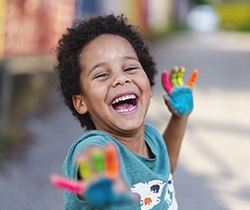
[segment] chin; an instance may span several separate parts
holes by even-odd
[[[144,123],[131,123],[127,124],[127,123],[119,126],[121,129],[122,130],[125,132],[133,132],[139,129],[144,128]]]

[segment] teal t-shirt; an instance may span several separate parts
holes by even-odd
[[[145,129],[144,138],[150,149],[154,157],[149,159],[133,154],[122,144],[112,136],[101,131],[95,130],[85,134],[75,141],[69,150],[68,154],[63,165],[63,172],[64,176],[77,181],[77,167],[75,163],[76,156],[86,148],[91,145],[104,146],[111,142],[116,144],[117,146],[120,157],[120,168],[122,176],[130,189],[132,193],[137,193],[140,197],[140,202],[124,206],[113,206],[107,209],[112,210],[141,210],[165,210],[169,209],[174,210],[178,209],[176,200],[175,199],[175,194],[172,176],[170,172],[170,166],[169,159],[165,143],[160,133],[152,125],[145,124]],[[65,210],[89,210],[93,209],[87,201],[79,199],[76,194],[65,191],[64,199],[65,201]]]

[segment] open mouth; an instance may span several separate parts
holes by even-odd
[[[137,103],[137,99],[136,95],[132,94],[128,94],[128,95],[121,96],[117,98],[114,99],[111,104],[114,109],[115,110],[120,113],[124,113],[133,111],[136,107]]]

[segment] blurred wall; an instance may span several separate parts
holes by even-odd
[[[22,55],[50,54],[50,50],[55,46],[60,36],[65,30],[67,26],[71,25],[72,21],[76,18],[80,19],[88,17],[91,15],[112,13],[119,14],[123,13],[128,16],[132,23],[140,27],[141,30],[148,35],[156,33],[163,33],[171,27],[171,22],[173,18],[173,0],[164,1],[166,0],[122,0],[118,1],[108,0],[59,0],[55,1],[47,0],[0,0],[0,57],[8,57]]]
[[[51,48],[57,43],[58,39],[64,31],[67,26],[70,25],[75,15],[75,0],[59,0],[55,1],[47,0],[1,0],[0,15],[1,28],[0,32],[1,40],[0,44],[1,56],[9,57],[19,55],[45,54],[50,53]]]
[[[4,33],[5,17],[5,10],[6,10],[5,8],[6,4],[5,0],[1,0],[0,3],[0,59],[3,56],[4,52]]]
[[[149,35],[163,33],[169,29],[171,25],[173,19],[173,15],[174,1],[170,0],[166,1],[167,0],[122,0],[118,1],[108,0],[77,0],[77,18],[84,18],[94,14],[107,14],[112,13],[116,15],[123,13],[128,17],[132,24],[137,25],[145,34]]]

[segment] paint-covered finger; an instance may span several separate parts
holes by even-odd
[[[178,68],[176,65],[172,70],[170,76],[170,80],[173,87],[177,87],[178,85],[177,74],[178,76]]]
[[[178,72],[177,75],[178,86],[179,85],[183,85],[184,84],[183,80],[183,76],[185,71],[185,68],[183,67],[181,67]]]
[[[105,151],[105,174],[109,179],[113,179],[117,177],[119,173],[119,160],[117,155],[115,146],[111,144],[107,146],[104,151]]]
[[[58,188],[69,191],[70,192],[78,194],[82,194],[84,192],[85,188],[82,183],[76,181],[70,180],[61,176],[53,174],[50,177],[50,181],[52,185]]]
[[[93,166],[95,170],[95,171],[100,172],[104,172],[105,168],[105,161],[104,152],[102,151],[97,150],[95,151],[94,151],[92,156],[93,162]]]
[[[191,89],[193,87],[198,76],[198,70],[196,69],[192,72],[192,76],[191,74],[190,78],[188,82],[188,85]]]
[[[166,92],[169,93],[171,92],[172,88],[172,86],[168,78],[168,72],[167,71],[163,71],[162,74],[162,85]]]
[[[78,169],[80,177],[84,179],[86,179],[90,178],[92,173],[92,169],[88,162],[85,161],[81,161],[78,165]]]

